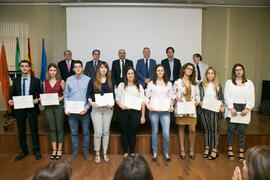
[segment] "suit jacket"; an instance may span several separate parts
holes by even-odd
[[[174,58],[174,62],[173,75],[173,82],[177,80],[179,78],[179,74],[181,67],[181,63],[179,59]],[[168,78],[168,80],[170,80],[171,72],[168,58],[167,58],[163,60],[162,59],[161,63],[164,67]]]
[[[146,83],[144,83],[144,79],[146,78],[146,67],[144,57],[143,59],[139,59],[137,62],[136,69],[136,75],[137,73],[139,83],[145,88],[146,87]],[[152,80],[153,75],[155,67],[156,67],[156,60],[150,59],[150,61],[148,69],[149,74],[149,78]]]
[[[111,76],[113,85],[114,85],[118,86],[119,83],[123,81],[123,77],[122,79],[121,76],[122,71],[121,73],[120,63],[120,59],[116,59],[118,60],[114,60],[112,64]],[[130,66],[134,67],[133,66],[133,62],[131,60],[125,59],[124,71],[125,73],[126,68]]]
[[[31,76],[31,79],[29,91],[29,95],[33,95],[33,99],[36,99],[40,97],[41,89],[41,84],[40,80],[36,78]],[[21,90],[21,75],[20,77],[16,77],[13,81],[13,83],[11,87],[10,94],[10,95],[9,99],[12,100],[13,98],[13,96],[20,96],[22,95]],[[35,104],[34,106],[34,110],[35,108],[38,114],[39,112],[39,108],[38,104]]]
[[[70,72],[68,72],[67,63],[66,65],[66,60],[63,60],[59,62],[58,65],[59,68],[61,73],[61,77],[65,82],[67,78],[75,74],[75,72],[73,70],[73,66],[75,61],[73,60],[71,60],[71,63]]]
[[[88,61],[85,66],[84,73],[85,75],[90,77],[92,79],[96,77],[96,72],[93,64],[93,60],[89,61]],[[103,61],[99,60],[98,59],[98,63],[97,66]]]

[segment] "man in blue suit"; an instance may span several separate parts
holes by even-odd
[[[156,60],[150,59],[150,49],[147,47],[146,46],[143,50],[143,54],[144,58],[137,61],[136,69],[136,73],[138,77],[139,82],[144,88],[144,90],[147,86],[147,85],[152,79],[155,67],[156,67]]]

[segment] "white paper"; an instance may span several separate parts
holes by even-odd
[[[250,111],[244,116],[239,115],[241,114],[241,112],[237,112],[237,115],[235,116],[231,116],[230,122],[233,123],[248,124],[249,124],[251,119],[251,115]]]
[[[34,107],[33,100],[33,96],[31,95],[27,95],[29,96],[13,96],[14,105],[14,109],[21,109],[28,108],[32,108]]]
[[[124,102],[123,106],[125,106],[131,109],[138,110],[140,111],[141,110],[142,100],[140,97],[130,96],[132,95],[126,95],[124,99]]]
[[[86,102],[82,101],[66,101],[66,103],[65,107],[66,111],[70,112],[72,114],[78,114],[83,111],[84,111],[84,103]]]
[[[175,110],[175,114],[194,114],[196,113],[196,109],[195,105],[193,101],[189,102],[177,102],[176,108]]]
[[[103,95],[99,94],[95,94],[95,103],[99,106],[101,107],[109,105],[109,106],[113,106],[114,104],[114,100],[113,93],[104,93]]]
[[[205,97],[203,100],[202,108],[208,110],[216,112],[219,112],[221,104],[222,104],[222,101],[218,100],[214,98],[209,98]]]
[[[43,106],[58,105],[59,105],[58,93],[47,93],[43,94],[40,94],[41,101],[41,105]]]
[[[156,97],[152,97],[151,100],[151,105],[150,103],[151,107],[155,110],[153,111],[169,111],[170,105],[170,99],[168,98],[162,98]]]

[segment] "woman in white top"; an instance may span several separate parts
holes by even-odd
[[[186,155],[185,154],[184,142],[185,134],[185,125],[189,125],[189,156],[191,159],[195,159],[194,150],[194,148],[193,150],[195,140],[196,132],[197,117],[195,109],[195,106],[197,106],[199,102],[199,92],[197,84],[195,80],[196,74],[195,68],[193,64],[189,63],[187,63],[181,68],[180,72],[179,79],[175,82],[173,87],[175,104],[175,121],[178,126],[178,132],[180,148],[180,157],[181,159],[185,159]],[[194,102],[194,113],[188,114],[182,114],[184,113],[178,111],[178,102]]]
[[[232,70],[232,78],[226,81],[224,94],[226,105],[225,112],[225,116],[227,121],[228,129],[228,157],[230,160],[234,160],[234,156],[232,151],[232,147],[234,138],[234,134],[237,130],[238,138],[239,155],[238,160],[243,163],[244,158],[244,149],[245,143],[246,129],[250,121],[250,110],[254,107],[255,99],[254,85],[253,85],[252,81],[248,80],[245,75],[245,70],[242,64],[235,64]],[[239,116],[241,118],[235,118]]]
[[[218,150],[217,150],[219,142],[220,134],[220,121],[223,117],[224,107],[224,100],[222,87],[218,80],[218,78],[216,74],[216,70],[212,67],[209,67],[206,71],[205,76],[203,82],[201,82],[199,86],[200,92],[200,106],[203,106],[203,101],[207,99],[212,102],[212,101],[217,100],[222,101],[221,105],[219,108],[219,112],[216,112],[206,108],[202,108],[202,113],[201,115],[204,128],[204,138],[205,150],[203,156],[204,158],[208,158],[210,160],[215,160],[218,156]],[[211,156],[210,153],[210,145],[212,147]]]
[[[116,103],[119,107],[117,114],[117,119],[121,132],[121,140],[124,156],[124,158],[128,156],[129,150],[131,155],[134,156],[134,152],[136,144],[136,131],[140,123],[143,124],[145,121],[145,113],[144,94],[144,90],[142,86],[138,82],[137,76],[133,67],[130,66],[126,69],[124,78],[124,82],[121,82],[118,86],[116,96]]]

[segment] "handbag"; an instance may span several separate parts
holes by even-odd
[[[234,109],[238,112],[242,112],[246,107],[246,104],[233,103],[233,105]]]

